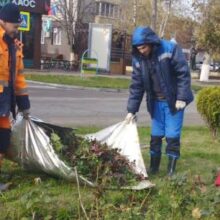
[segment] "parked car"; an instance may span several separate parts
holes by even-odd
[[[210,71],[220,71],[220,63],[211,63],[210,66]],[[201,70],[202,66],[203,63],[201,62],[197,63],[196,64],[196,68],[197,70]]]

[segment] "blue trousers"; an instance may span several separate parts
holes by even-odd
[[[166,153],[168,156],[178,158],[180,157],[180,139],[183,122],[184,114],[184,110],[181,110],[174,114],[171,113],[167,102],[165,101],[155,101],[154,104],[154,112],[152,120],[151,141],[150,146],[150,150],[151,156],[160,156],[161,154],[162,142],[162,138],[165,137],[167,142]]]

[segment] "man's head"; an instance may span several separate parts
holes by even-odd
[[[144,45],[140,45],[136,46],[136,48],[140,54],[142,54],[144,56],[149,56],[151,54],[153,46],[152,44],[142,44]]]
[[[19,28],[21,22],[21,18],[20,13],[18,6],[12,3],[8,3],[10,4],[6,4],[0,11],[0,24],[5,31],[7,35],[8,35],[12,38],[14,38],[18,32],[18,28]]]
[[[152,51],[154,46],[160,45],[161,40],[160,39],[152,29],[148,27],[144,27],[140,26],[135,29],[133,33],[132,40],[133,54],[137,54],[137,53],[141,54],[145,56],[149,56],[150,55]]]

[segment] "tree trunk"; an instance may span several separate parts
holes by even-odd
[[[152,15],[151,24],[151,28],[155,31],[156,31],[157,25],[157,0],[152,0]]]
[[[159,36],[163,38],[164,36],[165,31],[169,17],[170,15],[172,3],[172,0],[169,0],[168,5],[167,13],[165,14],[161,23],[160,27]]]
[[[136,27],[137,13],[137,0],[133,0],[133,21],[134,27]]]

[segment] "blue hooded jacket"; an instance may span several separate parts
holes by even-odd
[[[185,101],[188,105],[193,99],[193,95],[191,89],[191,79],[189,67],[181,48],[175,43],[165,40],[161,39],[148,27],[139,27],[134,31],[132,41],[133,51],[132,64],[133,68],[132,77],[132,81],[130,87],[130,93],[127,108],[128,112],[134,113],[138,112],[143,97],[145,92],[147,93],[146,98],[147,108],[152,118],[154,110],[153,107],[154,100],[152,84],[150,78],[150,74],[153,70],[159,80],[161,90],[165,97],[170,109],[173,114],[176,112],[175,104],[177,100]],[[153,45],[151,56],[147,57],[140,54],[136,48],[138,45],[150,44]]]

